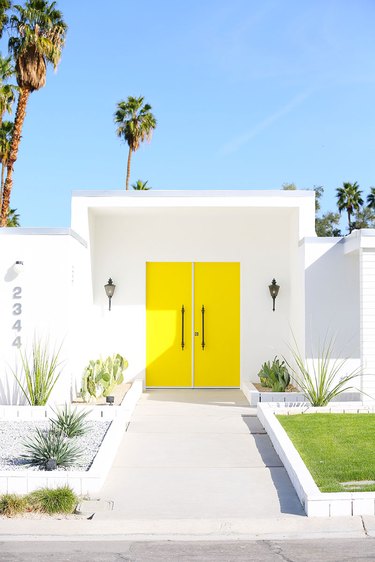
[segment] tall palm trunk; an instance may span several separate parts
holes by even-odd
[[[4,186],[5,175],[5,171],[6,165],[4,159],[1,163],[1,178],[0,197],[0,209],[2,205]]]
[[[13,167],[17,158],[21,136],[22,128],[26,113],[27,102],[30,92],[30,90],[26,88],[20,88],[15,118],[14,127],[11,143],[9,156],[7,164],[7,175],[4,186],[1,210],[1,219],[0,226],[5,227],[7,223],[7,218],[9,210],[10,198],[13,182]]]
[[[126,190],[130,189],[129,188],[130,171],[131,165],[131,160],[132,150],[129,146],[129,151],[128,155],[127,166],[126,185]]]
[[[349,208],[347,209],[348,221],[348,228],[350,234],[352,232],[351,219],[351,208]]]

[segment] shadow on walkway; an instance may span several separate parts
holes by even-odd
[[[242,415],[243,420],[254,440],[260,455],[265,465],[265,468],[269,470],[274,486],[277,492],[281,513],[296,515],[306,516],[298,497],[284,466],[275,450],[269,437],[257,417],[250,415]]]

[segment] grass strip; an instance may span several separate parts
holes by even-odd
[[[316,413],[312,414],[280,415],[276,417],[287,433],[306,465],[320,490],[326,492],[375,491],[375,484],[347,486],[343,486],[342,482],[352,482],[375,481],[375,414],[353,414]]]

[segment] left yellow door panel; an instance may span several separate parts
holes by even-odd
[[[146,264],[146,386],[151,387],[190,387],[192,383],[192,284],[192,263],[151,262]]]

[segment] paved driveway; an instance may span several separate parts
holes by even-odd
[[[250,407],[243,394],[238,390],[151,390],[144,393],[136,408],[108,478],[102,490],[101,498],[114,500],[114,511],[123,518],[136,519],[179,519],[200,518],[205,519],[286,517],[292,515],[303,515],[303,510],[286,472],[269,439],[256,417],[256,410]]]

